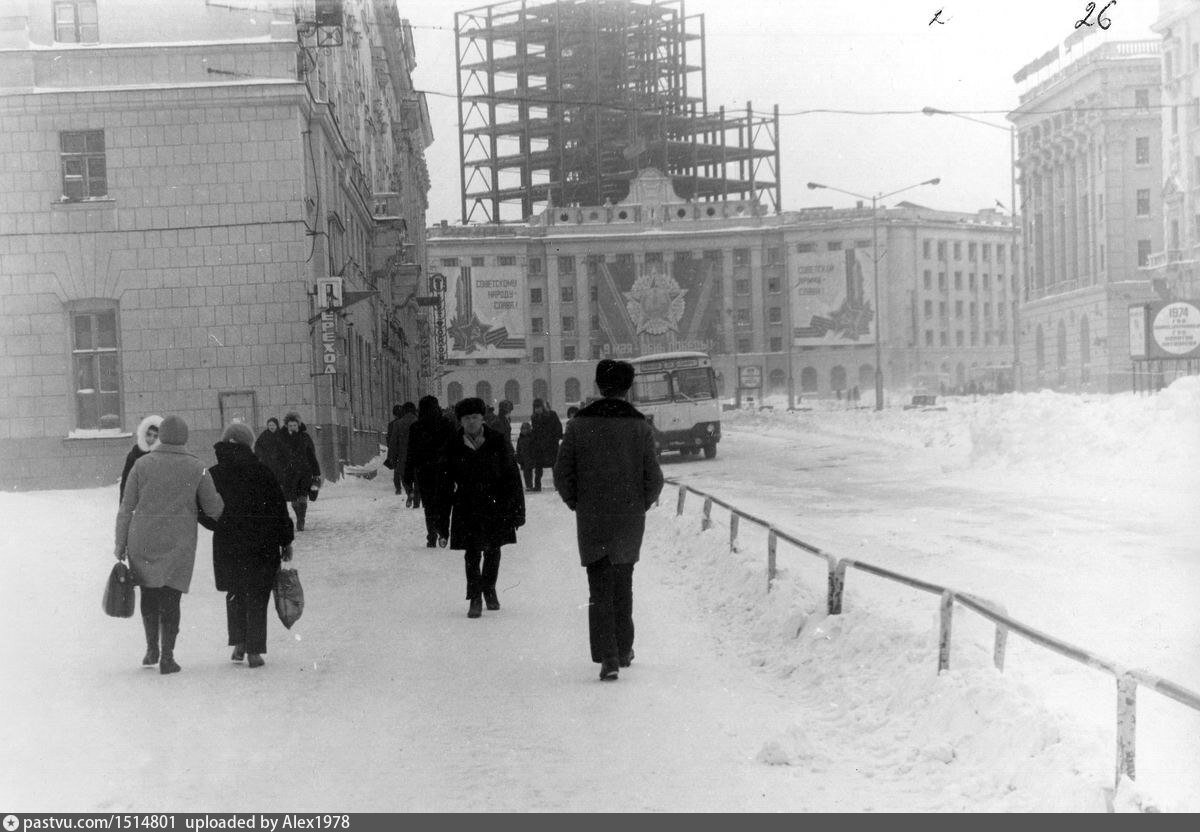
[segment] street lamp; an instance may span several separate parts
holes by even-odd
[[[883,407],[883,385],[880,316],[878,232],[878,217],[877,206],[879,200],[915,188],[926,185],[938,185],[941,180],[936,177],[890,192],[868,196],[814,182],[806,183],[809,190],[822,189],[831,190],[861,199],[870,199],[872,204],[872,230],[873,246],[875,351],[875,410],[880,411]]]
[[[1023,276],[1021,266],[1023,259],[1019,255],[1022,250],[1017,219],[1016,183],[1018,159],[1016,151],[1016,127],[1012,124],[1007,126],[960,113],[927,106],[922,108],[922,113],[928,116],[940,115],[951,116],[1008,132],[1010,141],[1010,209],[1013,242],[1012,247],[1013,270],[1018,278],[1013,305],[1013,390],[1021,390],[1020,332],[1019,323],[1020,291],[1023,284]]]

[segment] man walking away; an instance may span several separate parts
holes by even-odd
[[[432,548],[448,545],[449,527],[449,511],[443,511],[439,491],[441,476],[442,456],[453,429],[445,419],[436,396],[426,395],[419,400],[417,418],[410,427],[403,476],[404,487],[417,495],[424,509],[426,532],[426,546]]]
[[[625,400],[636,372],[630,363],[605,358],[597,364],[595,382],[603,398],[582,409],[568,424],[553,470],[555,488],[565,503],[576,513],[578,547],[582,565],[587,569],[589,589],[589,635],[592,660],[601,665],[600,680],[617,680],[620,667],[628,667],[633,659],[634,624],[632,614],[632,581],[634,565],[638,561],[645,525],[644,514],[657,500],[663,487],[663,476],[657,460],[652,430],[644,416]]]
[[[406,493],[406,507],[419,505],[418,499],[412,489],[411,484],[406,487],[403,480],[403,476],[406,460],[410,427],[416,420],[416,407],[411,401],[393,407],[394,419],[388,424],[387,441],[388,452],[384,465],[393,470],[393,480],[396,494]]]
[[[542,476],[544,468],[551,468],[555,465],[560,441],[563,435],[563,427],[556,412],[548,408],[542,398],[536,398],[533,402],[531,421],[533,437],[534,473],[533,491],[540,492],[542,488]]]

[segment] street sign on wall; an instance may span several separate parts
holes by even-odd
[[[1130,341],[1130,354],[1133,359],[1187,359],[1200,357],[1200,301],[1170,301],[1131,306],[1129,311]]]
[[[762,371],[760,366],[753,365],[739,367],[739,387],[746,389],[757,389],[761,387],[762,383]]]

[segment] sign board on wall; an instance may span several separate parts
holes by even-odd
[[[1130,350],[1132,358],[1167,359],[1187,359],[1200,357],[1200,301],[1169,301],[1130,307]]]
[[[524,358],[526,353],[525,282],[522,266],[464,266],[447,276],[445,295],[446,322],[445,329],[449,341],[447,354],[448,358]]]
[[[875,340],[873,297],[874,287],[868,250],[848,249],[841,251],[800,255],[791,259],[789,274],[793,327],[793,344],[799,346],[873,344]]]
[[[747,389],[757,389],[762,387],[762,372],[761,367],[755,365],[739,366],[739,387]]]
[[[317,278],[317,306],[321,308],[337,308],[343,306],[343,279],[339,277]]]
[[[337,375],[337,363],[338,357],[336,347],[337,342],[336,323],[336,313],[329,309],[321,313],[320,330],[322,374]]]

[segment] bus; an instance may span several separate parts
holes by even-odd
[[[703,452],[705,458],[714,459],[721,436],[720,422],[721,404],[718,394],[716,375],[709,355],[702,352],[682,351],[647,355],[629,359],[636,373],[629,401],[651,421],[658,451],[678,451],[681,455],[690,456]]]

